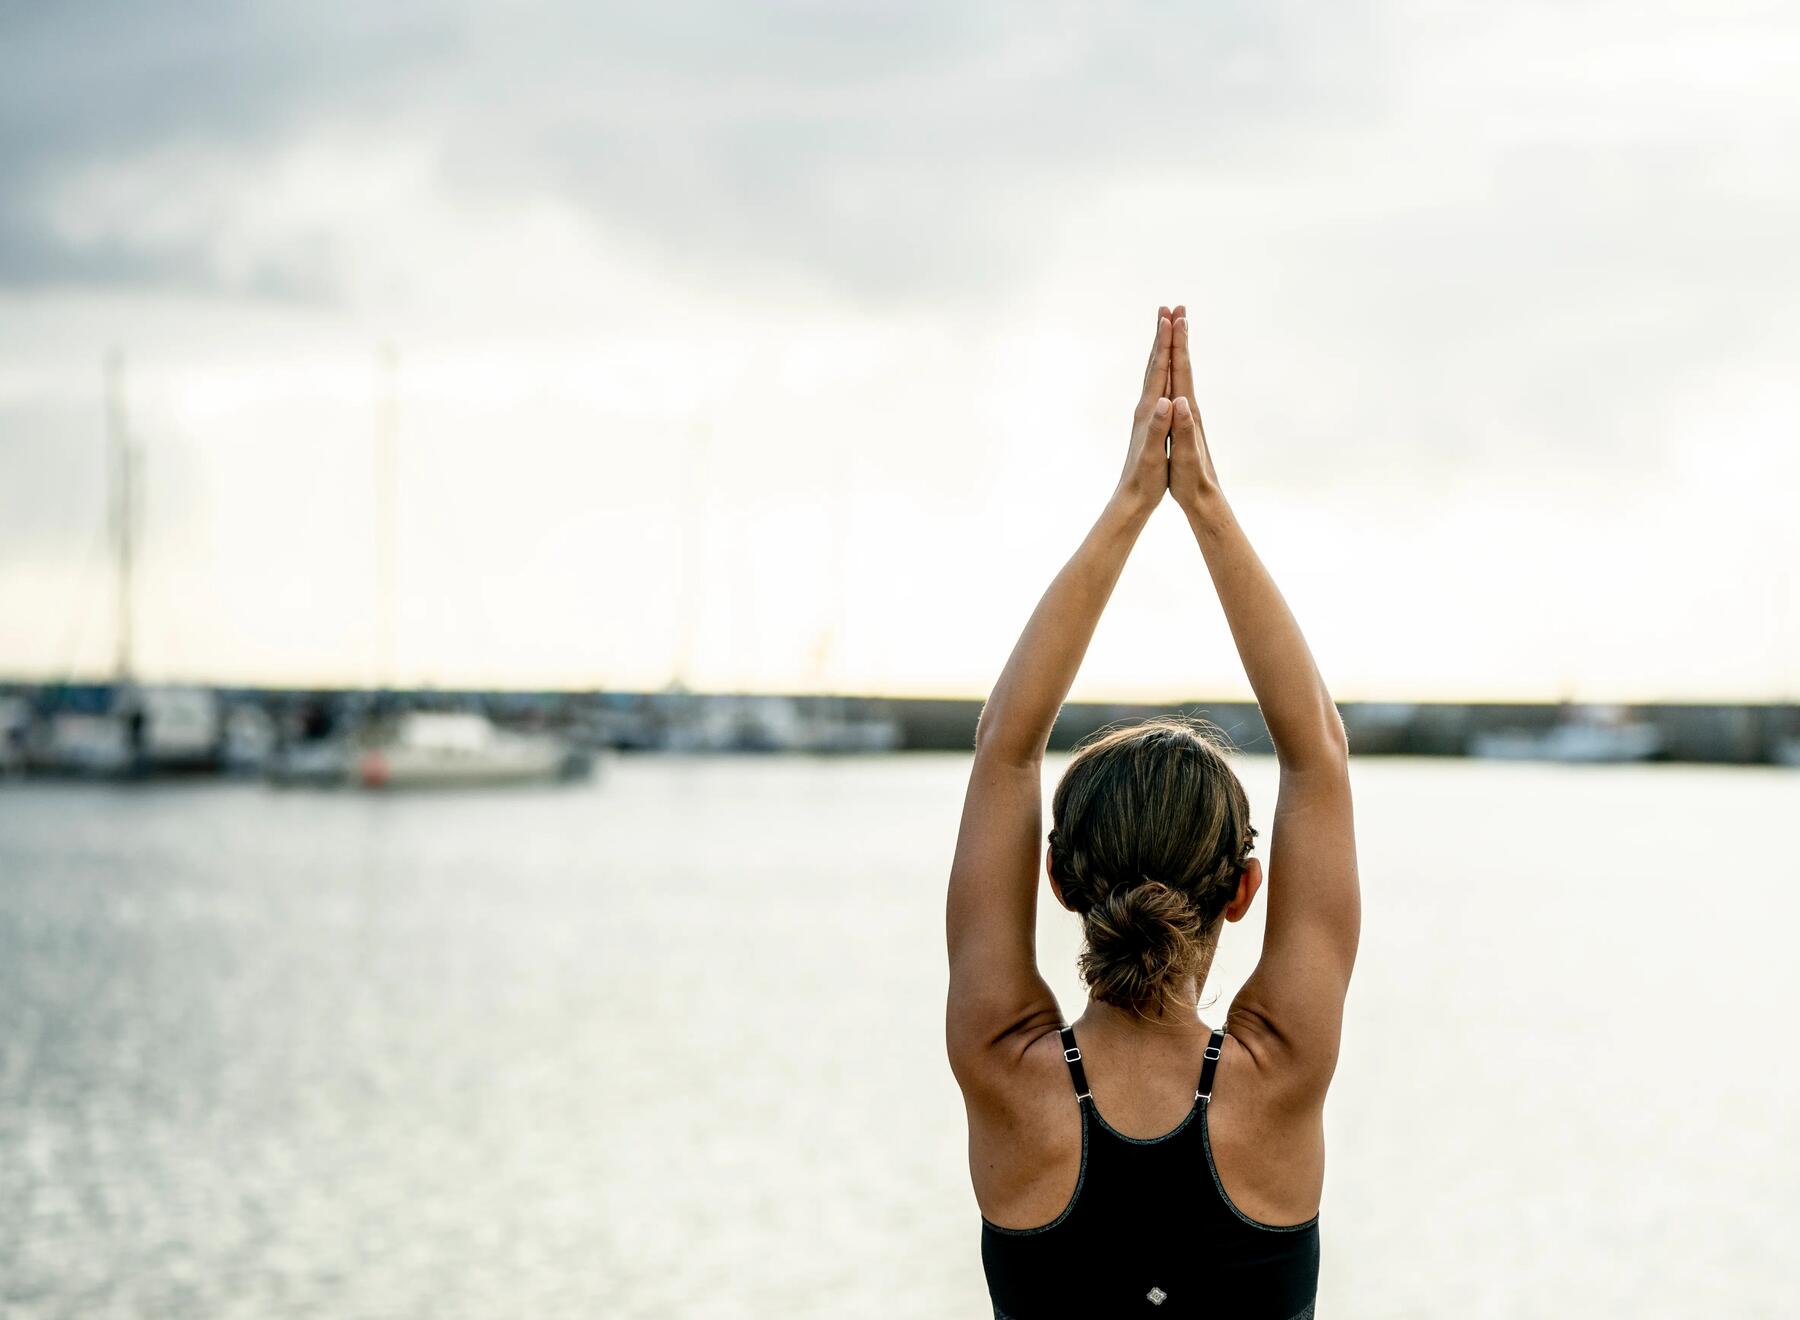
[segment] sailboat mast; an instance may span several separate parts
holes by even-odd
[[[857,449],[854,445],[835,445],[831,475],[829,506],[826,512],[828,541],[825,550],[827,581],[819,631],[814,644],[812,685],[816,693],[823,695],[842,687],[842,657],[848,613],[848,575],[847,560],[851,523],[851,506]]]
[[[135,459],[127,427],[123,380],[124,360],[122,351],[115,348],[108,353],[104,363],[109,472],[112,484],[112,506],[116,561],[116,651],[114,669],[115,684],[122,690],[131,682],[134,666],[134,634],[133,619],[135,524]]]
[[[376,562],[377,618],[375,687],[382,692],[394,686],[395,602],[397,563],[395,524],[397,504],[397,351],[392,343],[384,343],[378,352],[379,394],[375,461],[376,507]]]
[[[689,479],[683,487],[681,564],[682,569],[677,607],[676,634],[670,685],[677,690],[689,690],[703,596],[702,581],[709,490],[711,437],[710,424],[704,419],[697,419],[692,429]]]

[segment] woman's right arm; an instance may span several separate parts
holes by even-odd
[[[1186,309],[1177,307],[1174,329],[1174,410],[1169,484],[1195,535],[1271,738],[1281,771],[1268,868],[1268,904],[1262,958],[1230,1008],[1230,1030],[1258,1060],[1293,1082],[1296,1100],[1321,1100],[1336,1063],[1343,1005],[1359,939],[1360,913],[1346,734],[1340,717],[1296,621],[1230,508],[1219,485],[1194,400]]]

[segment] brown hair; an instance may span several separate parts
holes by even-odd
[[[1053,793],[1050,867],[1067,903],[1083,918],[1086,945],[1077,965],[1094,998],[1138,1012],[1161,1011],[1184,978],[1201,972],[1211,951],[1207,938],[1233,896],[1258,832],[1250,825],[1247,795],[1225,756],[1228,745],[1222,730],[1205,721],[1183,717],[1162,717],[1103,731],[1079,746]]]

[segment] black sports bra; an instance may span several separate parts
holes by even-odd
[[[1213,1031],[1191,1111],[1172,1131],[1151,1139],[1131,1138],[1110,1127],[1095,1107],[1072,1028],[1065,1023],[1059,1030],[1081,1114],[1082,1158],[1075,1190],[1061,1215],[1040,1227],[1009,1230],[982,1219],[982,1257],[996,1320],[1055,1320],[1062,1317],[1231,1317],[1235,1320],[1308,1320],[1314,1313],[1319,1261],[1317,1217],[1291,1227],[1263,1224],[1244,1215],[1227,1197],[1213,1162],[1207,1122],[1214,1076],[1226,1032]]]

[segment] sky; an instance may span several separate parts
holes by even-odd
[[[1200,409],[1226,494],[1288,599],[1339,699],[1800,700],[1800,244],[1800,11],[1778,4],[1028,4],[298,5],[136,2],[0,9],[0,677],[104,676],[116,650],[102,359],[120,349],[128,430],[143,462],[132,632],[143,677],[232,683],[653,688],[983,695],[1039,595],[1100,511],[1118,472],[1158,303],[1191,309]],[[1193,538],[1170,505],[1146,529],[1090,650],[1075,698],[1177,700],[1248,693]],[[392,655],[384,660],[376,456],[389,396],[395,459]]]

